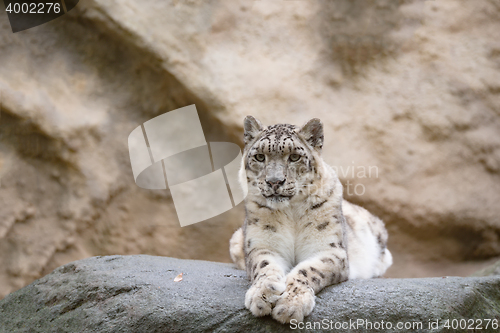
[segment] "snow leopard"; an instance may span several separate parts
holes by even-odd
[[[288,323],[294,319],[301,322],[315,307],[315,295],[327,286],[340,283],[350,279],[364,279],[381,277],[392,263],[392,256],[387,247],[388,234],[383,221],[362,208],[343,199],[343,187],[334,169],[324,162],[321,154],[324,139],[322,122],[315,117],[301,127],[288,124],[278,124],[264,127],[260,121],[250,115],[244,119],[244,148],[239,177],[240,184],[247,195],[245,199],[245,219],[242,227],[235,232],[230,241],[230,254],[237,267],[244,270],[252,283],[245,296],[245,306],[256,316],[270,315],[280,323]]]

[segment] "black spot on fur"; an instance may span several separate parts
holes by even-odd
[[[311,222],[307,223],[304,227],[306,228],[309,227],[312,223],[313,222]]]
[[[257,263],[253,265],[252,268],[252,272],[254,272],[255,271],[257,267]]]
[[[310,208],[312,210],[317,209],[319,208],[327,202],[327,200],[324,201],[314,205]]]
[[[293,291],[294,294],[297,290],[298,288],[299,287],[295,287]]]
[[[321,224],[317,226],[318,231],[322,231],[323,230],[328,226],[330,222],[329,221],[325,221],[327,222],[324,222]]]
[[[307,272],[304,270],[299,270],[299,274],[301,274],[305,277],[307,277]]]
[[[251,257],[247,256],[245,261],[246,263],[247,270],[249,271],[249,275],[250,274],[252,273],[251,268],[253,264],[253,261]]]
[[[251,244],[251,240],[248,240],[247,243],[247,247],[250,248]]]
[[[270,210],[274,210],[273,209],[265,205],[263,205],[255,201],[252,201],[260,208],[265,208]]]
[[[320,284],[318,283],[321,281],[318,281],[320,280],[315,277],[312,277],[311,281],[312,279],[312,282]]]
[[[260,264],[260,268],[263,268],[267,266],[268,264],[269,266],[269,262],[266,260],[262,261],[262,263]]]
[[[248,219],[248,225],[256,224],[260,221],[259,220],[258,218],[250,218],[252,219]]]
[[[258,275],[258,273],[255,273],[253,279],[253,280],[257,280],[256,279]]]
[[[330,243],[329,245],[334,248],[337,248],[337,244],[335,243]]]
[[[277,231],[275,227],[270,225],[266,225],[264,228],[265,230],[269,230],[273,232],[276,232]]]
[[[335,263],[331,258],[323,258],[319,260],[321,260],[321,262],[326,263],[336,264]]]
[[[385,245],[382,239],[382,235],[380,234],[378,234],[377,239],[377,241],[381,249],[385,249]]]
[[[260,311],[261,309],[262,311],[263,307],[259,305],[260,306],[257,306]]]
[[[257,268],[257,263],[255,263],[252,267],[252,272],[256,272],[255,271]]]
[[[344,245],[343,241],[341,240],[339,243],[340,248],[345,248]]]
[[[313,267],[310,267],[310,270],[315,273],[317,274],[322,278],[326,277],[324,275],[324,274]]]

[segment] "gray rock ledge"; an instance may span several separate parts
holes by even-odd
[[[292,330],[290,325],[282,325],[268,317],[254,318],[244,306],[244,296],[249,284],[243,271],[238,270],[229,264],[140,255],[95,257],[73,262],[58,268],[50,274],[15,292],[0,301],[0,332],[163,332],[267,332],[302,331],[298,329]],[[461,331],[442,328],[446,319],[500,319],[500,276],[489,277],[355,280],[329,287],[318,295],[316,307],[304,324],[327,320],[329,325],[363,319],[376,323],[422,322],[423,329],[405,330],[413,332],[444,332]],[[347,332],[372,332],[364,326],[352,327],[335,331]],[[439,320],[440,329],[429,330],[428,323]],[[182,271],[184,280],[174,283],[174,278]],[[377,331],[392,332],[405,332],[395,328]],[[480,332],[497,332],[491,327]],[[326,331],[320,329],[307,331]]]

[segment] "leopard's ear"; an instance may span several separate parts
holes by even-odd
[[[320,152],[323,146],[324,137],[323,134],[323,125],[320,119],[316,118],[313,118],[306,123],[297,133],[302,136],[304,140],[316,150]]]
[[[262,123],[258,120],[252,116],[251,117],[250,115],[245,118],[244,123],[244,141],[245,145],[246,145],[251,142],[262,132],[263,128]]]

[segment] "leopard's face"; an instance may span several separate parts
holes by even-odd
[[[254,133],[252,140],[246,143],[244,161],[246,177],[249,194],[259,196],[273,203],[287,202],[294,197],[305,195],[316,176],[314,147],[301,134],[301,129],[293,125],[280,124],[270,126],[264,129],[260,128],[258,133]]]

